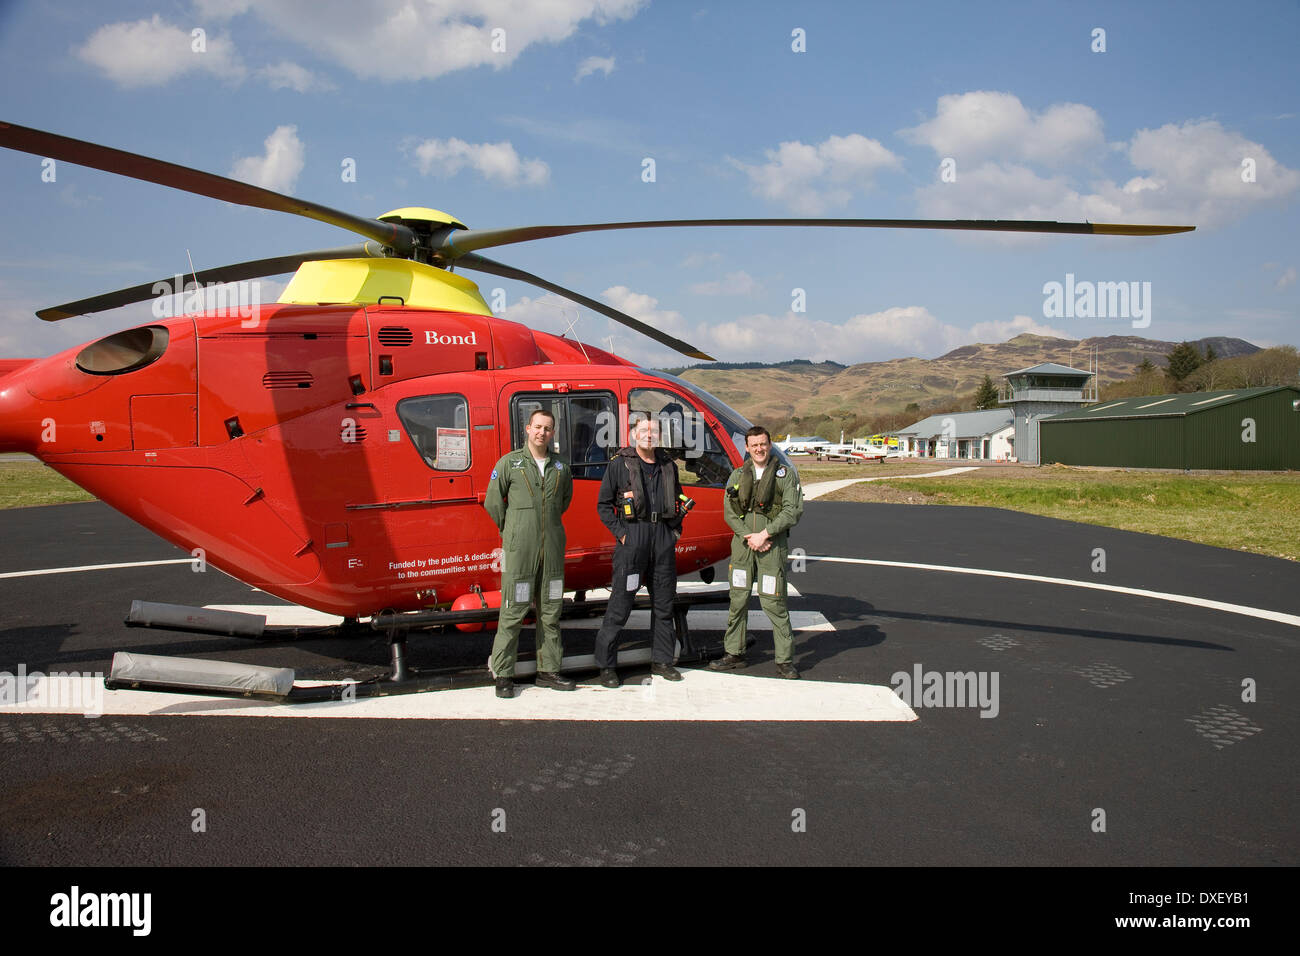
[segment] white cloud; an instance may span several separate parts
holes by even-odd
[[[1078,161],[1081,155],[1098,150],[1104,143],[1101,118],[1096,111],[1086,105],[1070,103],[1057,104],[1040,113],[1031,112],[1014,94],[988,91],[973,91],[969,93],[940,96],[935,117],[915,127],[899,132],[909,142],[930,146],[939,156],[955,158],[960,172],[963,165],[987,158],[1009,161],[1018,160],[1055,165]]]
[[[722,361],[784,361],[796,356],[816,361],[833,360],[846,364],[910,356],[935,357],[957,347],[978,342],[1001,342],[1023,333],[1071,339],[1078,337],[1045,325],[1028,316],[1019,315],[1007,320],[987,321],[963,328],[941,321],[922,306],[894,307],[873,313],[853,315],[840,323],[814,318],[805,313],[788,312],[783,315],[753,314],[713,325],[690,325],[678,311],[660,308],[657,298],[617,285],[602,292],[602,298],[619,310],[709,352]],[[620,334],[621,353],[655,365],[682,364],[679,354],[663,351],[642,336],[623,329]]]
[[[701,331],[699,344],[726,361],[783,361],[795,356],[816,361],[832,360],[846,364],[914,356],[930,359],[963,345],[979,342],[1001,342],[1025,332],[1069,339],[1076,337],[1044,325],[1023,314],[1009,320],[978,323],[965,329],[942,321],[921,306],[892,307],[875,313],[854,315],[840,323],[814,319],[805,314],[789,312],[782,316],[750,315]]]
[[[336,89],[335,85],[326,78],[288,60],[260,68],[256,72],[258,77],[266,81],[272,89],[290,88],[300,93],[315,91],[328,91]]]
[[[296,126],[280,126],[264,141],[265,151],[264,155],[237,159],[231,173],[232,177],[261,187],[279,192],[291,192],[304,166],[305,148],[298,138]]]
[[[600,70],[607,76],[612,72],[615,66],[615,58],[611,56],[604,58],[592,56],[583,60],[579,66],[574,78],[575,83]]]
[[[484,66],[505,69],[533,44],[558,43],[572,36],[586,21],[601,25],[634,17],[646,0],[549,0],[545,5],[519,0],[370,0],[361,16],[354,5],[295,0],[196,0],[196,13],[207,22],[225,21],[248,14],[286,42],[296,43],[361,78],[392,82],[431,79],[462,69]],[[228,37],[207,32],[205,53],[192,52],[190,28],[173,26],[155,14],[151,19],[110,24],[98,29],[76,53],[123,87],[161,85],[188,71],[203,70],[235,82],[244,79],[248,73]],[[304,81],[321,90],[323,81],[285,74],[281,63],[260,68],[258,72],[286,87],[300,90]],[[613,61],[592,57],[579,68],[588,72],[613,69]]]
[[[445,176],[454,175],[467,166],[489,181],[496,181],[508,186],[526,185],[530,186],[543,185],[549,180],[549,166],[539,159],[521,159],[510,142],[471,144],[456,138],[445,139],[429,139],[414,148],[421,174]]]
[[[299,43],[357,76],[387,82],[431,79],[462,69],[483,66],[504,69],[533,44],[560,42],[573,34],[585,20],[600,25],[633,17],[644,4],[644,0],[549,0],[545,4],[516,0],[445,0],[418,2],[411,0],[371,0],[360,15],[355,4],[319,3],[309,0],[263,0],[254,5],[244,0],[200,0],[200,8],[215,16],[231,16],[247,12],[287,40]]]
[[[955,183],[937,183],[917,191],[922,214],[930,218],[1014,219],[1111,222],[1125,220],[1121,207],[1113,200],[1097,195],[1082,195],[1063,174],[1046,177],[1023,165],[1001,165],[989,163],[964,171],[959,168]]]
[[[689,292],[700,295],[749,295],[757,289],[757,281],[745,271],[739,271],[726,274],[722,280],[692,284]]]
[[[160,85],[191,71],[205,71],[231,81],[241,81],[247,73],[229,37],[218,34],[205,34],[202,52],[193,49],[195,40],[190,31],[167,23],[156,13],[151,19],[109,24],[97,29],[76,52],[78,57],[103,71],[114,83],[127,88]]]
[[[840,324],[812,318],[805,313],[788,312],[780,317],[757,313],[709,328],[709,343],[720,357],[728,361],[777,361],[791,357],[806,357],[814,361],[833,360],[846,363],[914,355],[940,354],[960,332],[940,322],[922,306],[894,307],[877,313],[854,315]]]
[[[1297,271],[1295,267],[1288,267],[1275,283],[1275,288],[1279,290],[1284,289],[1296,282],[1297,276]]]
[[[1278,203],[1300,190],[1300,172],[1281,165],[1264,146],[1211,120],[1197,120],[1136,131],[1129,141],[1114,146],[1112,161],[1128,162],[1124,179],[1101,179],[1085,161],[1089,147],[1100,141],[1100,124],[1091,108],[1073,104],[1058,105],[1034,117],[1010,94],[973,93],[942,97],[937,117],[903,134],[932,147],[938,155],[957,158],[955,182],[936,182],[917,191],[921,214],[936,218],[987,218],[1180,224],[1215,227]],[[1066,170],[1074,153],[1078,173]]]
[[[60,189],[58,196],[60,203],[78,209],[86,208],[93,203],[101,201],[101,197],[95,194],[83,193],[81,189],[75,182]]]
[[[606,302],[618,310],[675,336],[686,331],[686,323],[680,312],[673,310],[662,310],[658,308],[658,300],[646,294],[635,292],[627,287],[620,285],[606,289],[601,295]]]
[[[693,253],[689,255],[681,261],[680,266],[686,268],[698,268],[704,265],[722,260],[722,254],[714,251],[709,253]]]
[[[660,308],[657,298],[636,292],[625,286],[619,285],[604,290],[600,295],[609,305],[643,322],[692,345],[709,351],[703,340],[708,330],[700,326],[691,327],[679,311]],[[602,334],[615,336],[614,352],[647,367],[670,367],[682,365],[687,361],[684,356],[621,324],[607,319],[607,331]]]
[[[965,340],[962,344],[968,344],[976,342],[997,343],[1006,341],[1018,335],[1027,333],[1040,336],[1077,340],[1079,336],[1043,324],[1032,317],[1024,315],[1018,315],[1009,320],[994,320],[975,324],[963,334]]]
[[[253,5],[253,0],[195,0],[195,6],[198,13],[205,18],[222,19],[229,19],[237,15],[247,12]]]
[[[684,356],[629,327],[559,296],[548,294],[535,298],[523,297],[508,304],[501,316],[538,330],[563,336],[573,322],[569,337],[608,350],[645,367],[663,367],[680,366],[687,361]],[[627,286],[615,286],[605,290],[599,297],[611,306],[649,325],[697,346],[695,338],[702,330],[689,328],[680,312],[659,308],[656,298],[632,291]]]
[[[565,298],[550,293],[533,298],[523,296],[513,302],[508,302],[501,314],[502,318],[521,323],[531,328],[558,334],[563,333],[573,319],[581,314],[577,305]],[[595,342],[592,332],[584,329],[586,323],[580,322],[575,327],[578,337],[586,342]]]
[[[728,160],[749,177],[752,192],[764,198],[782,203],[807,215],[818,215],[828,207],[845,205],[856,192],[865,192],[871,185],[871,177],[881,169],[902,167],[899,158],[877,141],[855,133],[847,136],[832,136],[815,146],[796,141],[784,142],[775,150],[766,150],[767,162],[761,165],[749,165],[734,159]]]

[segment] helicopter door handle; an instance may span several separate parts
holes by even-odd
[[[353,402],[345,404],[345,408],[348,409],[367,407],[377,410],[377,406],[372,403],[362,403]]]

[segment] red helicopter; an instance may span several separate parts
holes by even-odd
[[[499,596],[498,532],[482,505],[492,464],[523,441],[523,427],[534,408],[551,410],[557,422],[554,450],[573,471],[576,494],[567,515],[566,586],[580,592],[609,586],[614,541],[596,516],[595,496],[610,454],[625,442],[629,413],[659,418],[663,444],[679,456],[683,482],[696,502],[676,551],[679,574],[708,568],[729,554],[731,533],[721,516],[724,479],[742,460],[747,419],[692,383],[638,366],[604,350],[494,316],[474,284],[451,270],[461,268],[529,283],[590,308],[692,358],[711,359],[700,350],[607,305],[477,253],[491,247],[592,231],[703,226],[839,226],[1147,236],[1187,231],[1195,227],[987,220],[737,219],[621,222],[472,229],[439,210],[404,207],[371,220],[209,173],[0,121],[0,146],[78,164],[238,204],[303,216],[360,234],[364,243],[232,265],[101,295],[36,313],[49,322],[181,292],[201,307],[41,359],[0,362],[0,452],[28,452],[128,517],[238,579],[288,601],[344,617],[422,624],[494,619]],[[274,306],[236,295],[212,305],[211,287],[290,272],[295,276]]]

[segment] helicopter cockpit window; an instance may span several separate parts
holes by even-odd
[[[709,486],[723,486],[732,469],[732,465],[702,414],[693,404],[681,395],[666,390],[642,388],[631,390],[629,398],[629,421],[646,415],[659,422],[660,442],[678,462],[681,483]]]
[[[77,367],[84,372],[97,375],[112,375],[128,373],[146,367],[160,358],[167,348],[169,337],[168,328],[161,326],[147,326],[122,331],[104,338],[82,349],[76,360]]]
[[[609,392],[589,393],[574,395],[538,394],[523,394],[515,396],[512,405],[512,448],[525,446],[525,426],[533,412],[541,408],[555,416],[555,429],[551,451],[570,466],[575,479],[601,479],[611,456],[620,446],[617,440],[617,405],[615,396]]]
[[[463,396],[452,394],[406,398],[397,403],[397,412],[402,424],[414,446],[429,467],[441,471],[466,471],[471,462],[468,421],[468,404]]]

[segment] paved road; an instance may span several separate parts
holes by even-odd
[[[997,683],[996,708],[915,703],[916,721],[562,721],[63,716],[0,713],[0,863],[70,865],[171,864],[833,864],[1262,865],[1296,863],[1297,625],[1166,600],[998,577],[811,560],[791,579],[802,594],[791,606],[824,613],[836,630],[800,635],[796,660],[809,681],[887,685],[897,672],[973,672]],[[1300,569],[1297,564],[1175,541],[987,509],[813,502],[791,541],[813,555],[983,568],[1145,589],[1300,615]],[[133,597],[187,604],[266,603],[266,597],[215,571],[197,575],[185,564],[0,579],[0,670],[106,670],[115,649],[294,666],[305,679],[382,669],[388,651],[380,638],[270,646],[123,627]],[[185,557],[97,502],[0,513],[0,572]],[[428,666],[486,656],[485,637],[413,644],[411,662]],[[749,674],[775,678],[769,635],[762,636]],[[574,630],[565,649],[581,653],[592,632]],[[1106,573],[1091,571],[1098,547],[1106,552]],[[1256,701],[1243,701],[1243,682],[1254,682]],[[193,832],[199,810],[207,832]]]

